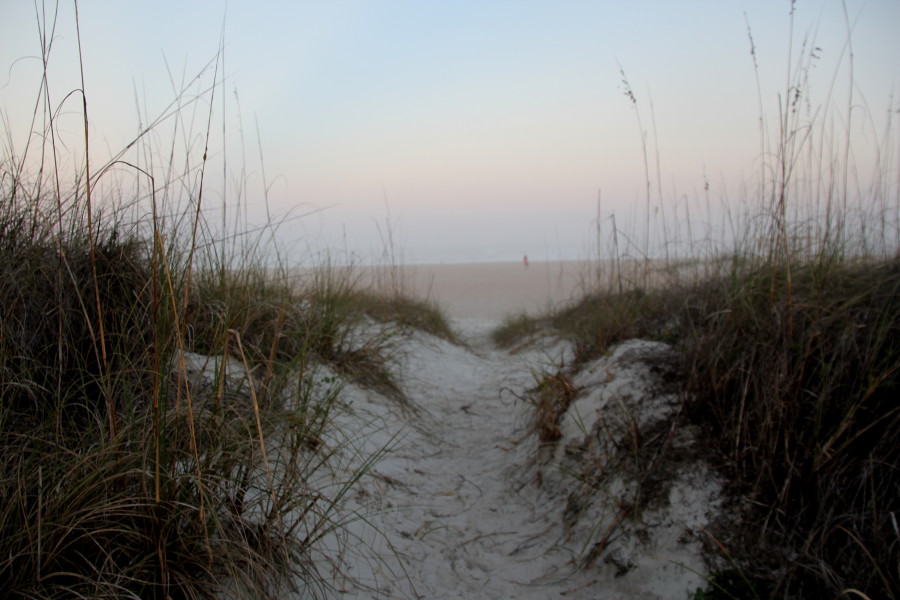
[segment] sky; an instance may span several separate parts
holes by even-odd
[[[196,138],[211,115],[210,153],[227,157],[228,176],[209,177],[209,198],[241,198],[251,222],[272,214],[306,215],[288,222],[279,234],[291,247],[346,252],[366,261],[383,252],[389,236],[404,262],[463,262],[492,260],[582,258],[589,252],[598,217],[605,223],[614,215],[623,231],[636,230],[648,202],[642,140],[646,140],[652,211],[671,214],[669,229],[680,232],[679,215],[710,209],[707,182],[716,203],[739,202],[760,161],[759,106],[771,128],[805,39],[818,48],[808,82],[810,110],[835,105],[838,128],[849,98],[848,23],[852,30],[855,153],[862,162],[900,103],[894,96],[900,83],[900,4],[897,0],[797,1],[792,21],[790,1],[772,0],[553,0],[190,1],[84,0],[78,5],[94,164],[104,164],[182,92],[182,122]],[[61,139],[78,146],[80,103],[65,94],[81,87],[73,3],[0,0],[0,101],[7,147],[22,152],[41,79],[39,21],[57,22],[48,73],[54,105],[61,116]],[[147,138],[166,148],[167,123]],[[215,94],[188,101],[215,81]],[[748,26],[752,34],[758,71],[754,70]]]

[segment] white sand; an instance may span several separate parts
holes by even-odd
[[[653,394],[650,370],[640,361],[643,355],[667,351],[660,343],[632,341],[584,369],[575,382],[584,391],[563,421],[563,436],[554,449],[539,452],[534,435],[527,432],[529,407],[519,400],[535,382],[534,373],[561,364],[570,348],[545,339],[515,354],[490,348],[486,333],[496,323],[485,319],[455,320],[471,347],[467,349],[418,333],[406,333],[399,341],[401,375],[416,412],[405,412],[377,394],[350,386],[344,396],[349,404],[336,420],[336,428],[356,441],[357,451],[345,455],[348,474],[381,448],[388,447],[363,480],[362,490],[347,500],[366,519],[348,523],[343,551],[327,553],[342,598],[400,598],[684,598],[703,585],[697,527],[705,525],[717,506],[719,482],[702,463],[688,462],[659,493],[661,501],[639,513],[622,516],[622,506],[633,500],[635,475],[621,469],[604,478],[588,481],[611,463],[634,418],[639,424],[664,419],[675,409],[674,398]],[[672,430],[673,444],[690,444],[691,433]],[[457,302],[453,311],[465,312],[465,303]]]

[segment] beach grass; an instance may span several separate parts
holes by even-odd
[[[900,541],[894,521],[900,508],[900,406],[896,401],[900,370],[900,258],[885,256],[837,256],[832,252],[783,258],[736,256],[701,280],[630,289],[594,291],[553,313],[537,317],[512,317],[495,334],[495,342],[509,346],[538,333],[553,333],[571,341],[575,350],[573,364],[543,377],[534,393],[535,424],[542,443],[555,442],[554,427],[572,400],[570,390],[558,394],[560,373],[576,373],[579,364],[604,355],[613,344],[635,337],[668,342],[677,350],[675,372],[681,389],[684,422],[699,426],[704,454],[727,479],[731,518],[714,526],[713,554],[726,547],[761,597],[820,597],[847,589],[863,590],[871,597],[896,597],[900,584],[896,567]]]
[[[176,149],[158,150],[141,134],[135,146],[146,159],[90,167],[85,107],[83,156],[67,162],[55,140],[57,111],[38,107],[46,128],[0,159],[0,596],[15,598],[129,597],[152,598],[283,597],[289,590],[316,597],[329,593],[331,567],[316,545],[355,516],[343,514],[341,502],[363,474],[332,480],[328,460],[350,442],[331,429],[333,411],[348,380],[406,402],[391,370],[392,338],[399,328],[417,328],[454,342],[455,335],[434,303],[411,298],[393,276],[386,287],[360,285],[352,270],[325,263],[299,282],[280,254],[265,245],[280,224],[271,220],[251,236],[241,229],[240,210],[221,228],[207,215],[203,191],[207,154],[191,146],[182,154],[196,157],[174,170]],[[870,188],[849,187],[849,140],[835,144],[819,119],[804,121],[796,102],[814,54],[811,48],[780,104],[778,135],[762,139],[758,182],[747,216],[730,215],[726,241],[662,239],[663,255],[653,257],[650,172],[644,233],[598,232],[598,270],[571,304],[541,317],[514,316],[494,336],[506,348],[549,330],[573,342],[575,360],[540,379],[534,400],[536,434],[545,445],[559,440],[559,419],[578,392],[571,380],[578,367],[623,340],[641,336],[673,345],[684,420],[704,432],[698,445],[728,481],[730,518],[710,526],[710,558],[720,573],[698,597],[835,597],[852,594],[895,599],[899,594],[900,408],[896,401],[900,368],[900,246],[896,182],[882,162],[873,166],[878,184]],[[119,169],[138,180],[133,197],[106,196]],[[175,114],[176,137],[198,138]],[[84,162],[69,182],[58,165]],[[222,82],[215,73],[205,93],[212,95]],[[54,106],[43,83],[44,107]],[[668,248],[693,249],[686,258]],[[626,79],[628,101],[638,102]]]
[[[779,96],[777,132],[761,133],[763,150],[743,215],[729,212],[718,241],[709,237],[709,223],[693,223],[693,231],[706,231],[704,239],[650,238],[673,228],[651,224],[650,183],[647,189],[648,214],[639,231],[624,235],[613,218],[598,217],[597,270],[585,284],[585,293],[546,315],[510,317],[494,334],[495,343],[510,348],[541,332],[562,336],[574,345],[575,357],[567,372],[577,372],[578,364],[605,354],[613,344],[636,336],[672,344],[683,405],[678,418],[702,432],[697,446],[727,481],[728,515],[708,530],[711,584],[696,597],[814,598],[847,596],[897,598],[900,593],[898,514],[900,510],[900,409],[896,399],[900,383],[900,210],[896,202],[900,181],[887,153],[874,152],[873,164],[856,164],[849,125],[844,138],[836,137],[824,118],[832,109],[828,97],[823,110],[801,111],[798,98],[811,105],[805,78],[816,57],[811,45],[788,68],[791,89]],[[558,376],[550,373],[535,389],[535,423],[556,422],[571,398],[558,393],[548,410],[543,400]],[[859,172],[873,173],[871,184],[847,181]],[[628,102],[638,102],[624,75]],[[553,444],[553,436],[540,435],[543,442]],[[846,106],[845,124],[854,108]]]
[[[208,212],[204,196],[210,128],[199,134],[204,152],[196,152],[195,122],[171,111],[164,120],[173,125],[172,140],[191,140],[187,149],[154,147],[163,136],[144,130],[125,152],[99,168],[89,163],[90,114],[83,112],[85,138],[80,149],[56,143],[57,117],[45,80],[33,120],[46,128],[15,145],[8,132],[0,166],[0,594],[4,598],[280,598],[290,591],[319,598],[330,589],[332,565],[317,545],[358,517],[343,510],[341,500],[365,473],[367,457],[353,475],[335,475],[329,459],[344,452],[358,453],[333,425],[333,410],[347,381],[402,394],[389,368],[391,331],[400,327],[422,327],[453,336],[436,306],[360,288],[349,270],[324,263],[300,283],[271,241],[279,224],[275,219],[258,227],[242,221],[239,207]],[[222,82],[213,68],[195,78],[210,106]],[[68,182],[62,164],[79,166]],[[45,74],[51,48],[43,47]]]

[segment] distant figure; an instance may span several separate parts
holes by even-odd
[[[523,258],[523,264],[526,269],[529,265],[529,260],[527,255],[526,254]]]

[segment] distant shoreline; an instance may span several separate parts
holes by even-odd
[[[499,321],[508,316],[524,313],[535,315],[570,301],[582,287],[591,264],[587,261],[532,261],[527,268],[521,261],[463,263],[331,266],[326,268],[346,270],[355,282],[380,292],[391,293],[398,291],[417,298],[433,301],[452,319],[479,319]],[[293,271],[301,282],[320,270],[316,267],[301,267]]]
[[[530,260],[527,268],[522,260],[463,263],[356,265],[335,267],[348,270],[357,283],[388,294],[399,290],[407,295],[436,302],[451,319],[483,319],[495,321],[520,314],[539,315],[568,304],[587,292],[602,287],[612,288],[615,284],[616,265],[611,260]],[[621,261],[622,279],[626,287],[643,278],[647,262],[628,258]],[[653,280],[662,281],[657,276],[666,269],[666,261],[656,260],[650,262]],[[309,267],[296,270],[301,278],[316,272],[316,268]]]
[[[522,261],[425,264],[355,267],[363,283],[378,288],[392,290],[398,287],[415,296],[435,301],[452,318],[500,320],[507,316],[522,313],[536,314],[568,301],[575,295],[585,278],[589,264],[585,261],[533,261],[526,267]]]

